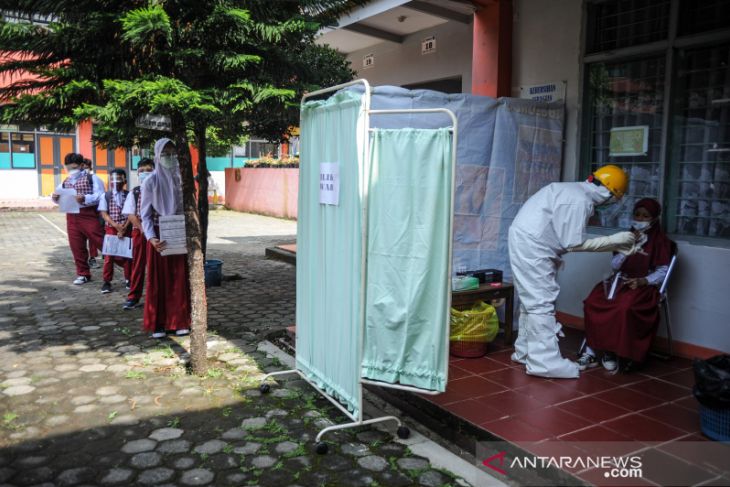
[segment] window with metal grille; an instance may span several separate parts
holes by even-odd
[[[670,0],[611,0],[602,2],[589,4],[588,9],[589,20],[588,25],[588,47],[587,52],[595,52],[618,49],[666,39],[668,35]]]
[[[589,66],[589,108],[590,115],[589,152],[591,172],[602,165],[613,164],[623,168],[629,176],[630,181],[627,193],[620,203],[597,211],[590,223],[599,226],[627,228],[630,224],[632,206],[638,199],[648,196],[659,197],[660,166],[665,64],[664,57],[654,57],[636,61],[616,63],[597,63]],[[610,147],[613,128],[648,127],[648,147],[645,155],[613,156]]]
[[[623,167],[629,176],[630,181],[627,195],[621,203],[598,213],[591,221],[591,225],[615,228],[627,228],[631,219],[631,207],[640,197],[656,197],[663,205],[662,223],[670,233],[700,238],[703,243],[711,243],[710,238],[730,240],[730,0],[589,0],[587,12],[584,107],[582,133],[583,176],[602,164],[612,163]],[[620,146],[644,133],[648,141],[646,150],[611,151],[612,140]]]
[[[679,51],[677,56],[676,95],[674,99],[674,134],[671,155],[671,185],[667,210],[669,230],[673,233],[714,237],[730,237],[730,44],[705,48]]]
[[[680,4],[680,10],[678,28],[678,35],[694,34],[730,27],[730,1],[726,0],[682,0]]]

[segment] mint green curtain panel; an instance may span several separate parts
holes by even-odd
[[[382,129],[373,132],[371,146],[371,169],[368,200],[368,247],[366,323],[362,376],[370,379],[440,391],[445,391],[448,365],[445,354],[448,332],[447,313],[449,286],[448,270],[451,209],[451,158],[452,136],[448,129]]]
[[[322,389],[343,404],[357,417],[361,409],[359,393],[360,365],[358,361],[361,336],[360,325],[362,305],[360,293],[362,256],[362,197],[360,191],[360,177],[364,154],[364,142],[362,134],[364,116],[362,95],[343,90],[324,101],[305,102],[301,111],[301,143],[298,205],[296,315],[296,354],[297,368]],[[339,205],[320,204],[320,163],[336,163],[339,167]]]

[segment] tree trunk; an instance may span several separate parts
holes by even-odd
[[[198,152],[198,210],[200,218],[201,238],[201,246],[203,255],[205,260],[207,253],[207,242],[209,215],[208,188],[208,175],[206,155],[206,130],[204,126],[195,126],[195,136],[197,144]]]
[[[174,140],[176,145],[181,174],[183,199],[187,238],[187,258],[190,288],[191,304],[191,361],[193,373],[197,375],[204,375],[207,371],[207,301],[204,277],[204,259],[201,243],[201,230],[197,204],[195,194],[195,183],[193,174],[191,157],[184,125],[181,120],[173,120]]]

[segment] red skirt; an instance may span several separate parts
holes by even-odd
[[[191,324],[190,289],[187,268],[187,255],[181,255],[161,256],[147,241],[147,271],[146,292],[144,304],[144,329],[149,332],[168,330],[189,329]]]
[[[657,331],[660,319],[658,304],[659,300],[659,292],[655,286],[646,286],[635,289],[624,287],[617,291],[615,299],[610,301],[605,298],[603,283],[598,283],[584,302],[584,315],[587,345],[596,350],[613,352],[620,357],[642,362],[646,357]]]

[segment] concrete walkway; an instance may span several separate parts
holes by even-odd
[[[66,239],[64,216],[56,213],[0,212],[0,380],[0,484],[4,486],[139,485],[320,485],[347,486],[466,485],[465,481],[412,452],[408,445],[392,441],[392,434],[368,427],[329,434],[330,453],[321,457],[314,452],[313,438],[323,426],[346,420],[302,380],[279,381],[270,394],[261,397],[257,386],[263,373],[284,368],[278,357],[259,349],[266,335],[294,323],[295,267],[263,258],[265,246],[294,241],[295,222],[223,211],[212,212],[210,258],[222,258],[227,279],[221,287],[209,289],[209,373],[201,378],[186,374],[189,339],[172,337],[158,341],[150,339],[141,331],[141,310],[122,311],[125,293],[118,274],[112,294],[100,294],[100,269],[93,270],[94,280],[83,286],[73,286],[74,271]]]

